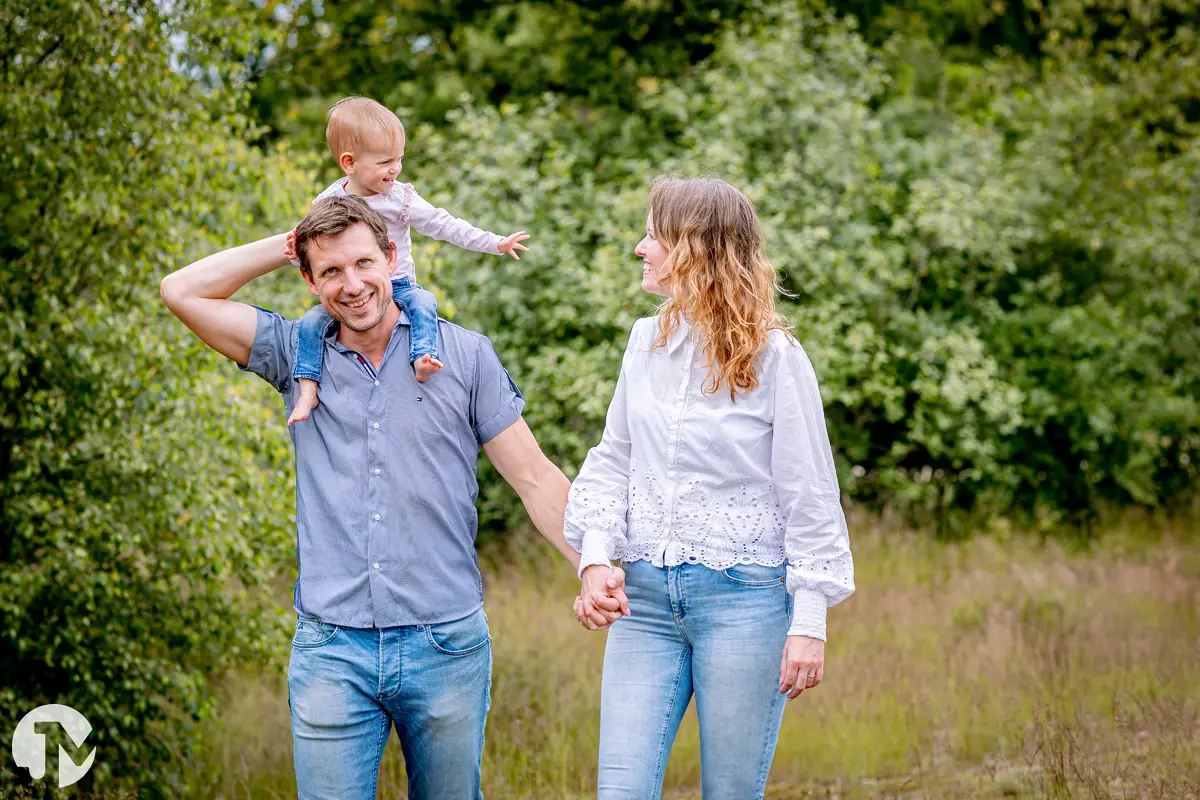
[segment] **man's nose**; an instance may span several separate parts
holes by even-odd
[[[342,288],[344,293],[350,296],[356,296],[364,291],[365,287],[365,283],[359,275],[357,269],[348,269],[343,276],[343,284]]]

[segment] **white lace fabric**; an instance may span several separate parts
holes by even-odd
[[[852,555],[815,373],[802,347],[783,331],[775,331],[759,363],[760,385],[731,401],[727,390],[704,394],[707,372],[690,328],[685,321],[662,349],[650,350],[658,330],[658,318],[639,319],[631,333],[601,442],[590,451],[570,491],[564,531],[567,541],[581,553],[580,568],[610,561],[648,560],[658,566],[692,563],[720,570],[738,564],[787,565],[787,589],[794,599],[790,634],[826,639],[826,610],[854,592]]]

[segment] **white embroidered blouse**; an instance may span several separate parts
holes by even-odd
[[[650,350],[658,333],[659,317],[638,320],[631,333],[601,442],[589,453],[570,491],[564,530],[567,542],[581,552],[580,570],[589,565],[621,561],[648,560],[658,566],[698,563],[717,570],[748,562],[772,567],[787,561],[787,589],[794,599],[790,634],[826,639],[826,610],[854,592],[852,553],[815,373],[802,347],[784,331],[771,331],[769,346],[760,358],[760,385],[731,402],[727,388],[708,395],[701,390],[709,378],[693,331],[684,320],[662,349]]]

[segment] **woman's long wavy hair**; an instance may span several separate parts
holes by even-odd
[[[702,391],[711,394],[725,386],[734,402],[737,393],[753,390],[758,384],[757,360],[768,344],[771,329],[790,330],[786,320],[775,310],[775,295],[780,289],[775,271],[766,258],[764,242],[754,206],[742,192],[725,181],[708,177],[691,179],[664,178],[656,181],[650,193],[649,206],[654,237],[669,251],[661,270],[665,286],[674,293],[659,308],[661,320],[654,348],[664,347],[671,334],[679,328],[681,316],[700,333],[709,375]]]

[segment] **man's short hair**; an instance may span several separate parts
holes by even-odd
[[[320,237],[338,237],[353,225],[362,223],[370,228],[382,252],[386,256],[391,249],[386,223],[383,217],[360,198],[352,195],[336,195],[318,200],[295,228],[295,247],[301,270],[311,278],[312,272],[308,257],[309,247],[314,239]]]
[[[374,100],[359,96],[349,96],[337,102],[328,112],[326,135],[327,143],[335,160],[339,159],[342,154],[348,152],[359,155],[364,147],[375,145],[404,147],[406,138],[403,124],[391,110]]]

